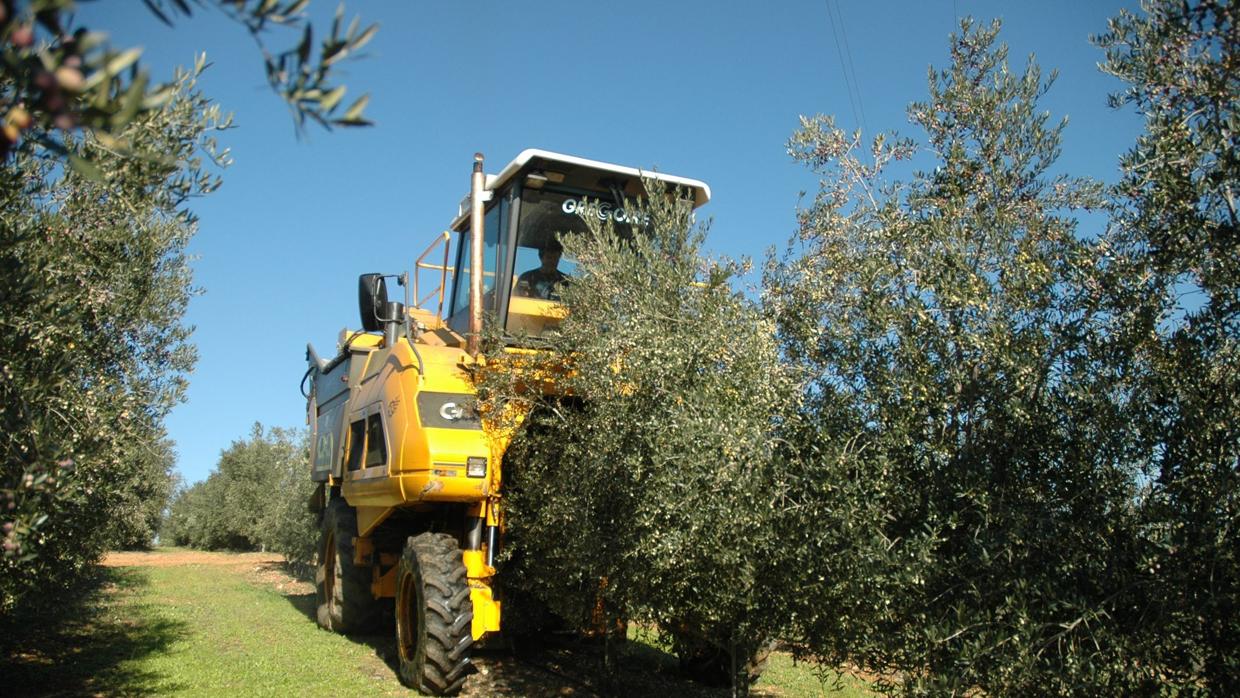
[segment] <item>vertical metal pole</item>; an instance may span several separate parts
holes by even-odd
[[[469,325],[467,337],[467,352],[475,358],[479,352],[482,329],[482,292],[483,276],[484,212],[483,190],[485,186],[485,176],[483,172],[483,153],[475,153],[471,184],[471,225],[470,294]]]
[[[445,231],[443,234],[444,256],[441,268],[441,278],[439,286],[438,299],[438,308],[436,312],[436,317],[442,317],[445,295],[447,279],[447,272],[449,261],[450,242],[451,238],[449,232]]]
[[[400,321],[394,319],[390,319],[385,321],[383,325],[384,335],[384,346],[391,348],[395,346],[396,341],[398,337],[398,331],[401,325]],[[387,310],[390,312],[397,304],[389,302]]]
[[[486,560],[487,565],[493,567],[494,565],[498,542],[498,526],[486,526],[486,541],[487,545]]]

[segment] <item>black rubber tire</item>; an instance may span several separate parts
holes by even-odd
[[[455,537],[440,533],[424,533],[408,538],[398,565],[396,608],[397,644],[400,680],[407,686],[427,695],[449,695],[459,691],[471,669],[472,629],[473,610],[465,567]]]
[[[698,638],[677,634],[674,638],[674,650],[679,662],[680,671],[687,677],[698,683],[714,687],[728,687],[732,685],[731,664],[731,655],[729,651],[716,645],[707,643]],[[757,682],[765,668],[771,649],[770,643],[764,643],[747,658],[742,669],[750,687]]]
[[[344,634],[373,632],[381,626],[383,617],[381,604],[371,593],[372,572],[370,568],[354,566],[354,539],[357,534],[356,511],[341,499],[333,499],[327,506],[322,517],[316,574],[316,620],[321,628]]]

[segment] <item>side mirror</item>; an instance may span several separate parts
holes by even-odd
[[[379,331],[383,329],[383,321],[390,318],[383,317],[388,305],[386,285],[382,274],[373,273],[359,275],[359,308],[361,323],[364,330],[368,332]]]

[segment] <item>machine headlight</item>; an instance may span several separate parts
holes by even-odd
[[[466,473],[468,477],[480,478],[485,476],[486,472],[487,460],[485,457],[468,457],[466,465]]]

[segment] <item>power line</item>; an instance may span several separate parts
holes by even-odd
[[[846,93],[852,112],[854,118],[854,122],[861,124],[860,116],[855,98],[851,80],[847,67],[847,63],[844,57],[844,49],[838,33],[835,18],[833,13],[831,0],[825,0],[829,20],[831,27],[833,37],[837,48],[837,52],[840,61],[841,73],[845,83]]]
[[[863,129],[868,130],[862,97],[860,90],[859,81],[856,75],[850,48],[847,36],[847,31],[842,13],[837,0],[835,6],[835,11],[839,21],[840,33],[843,39],[844,50],[844,54],[847,59],[847,70],[851,76],[853,88],[856,93],[857,108],[860,113],[860,123]]]

